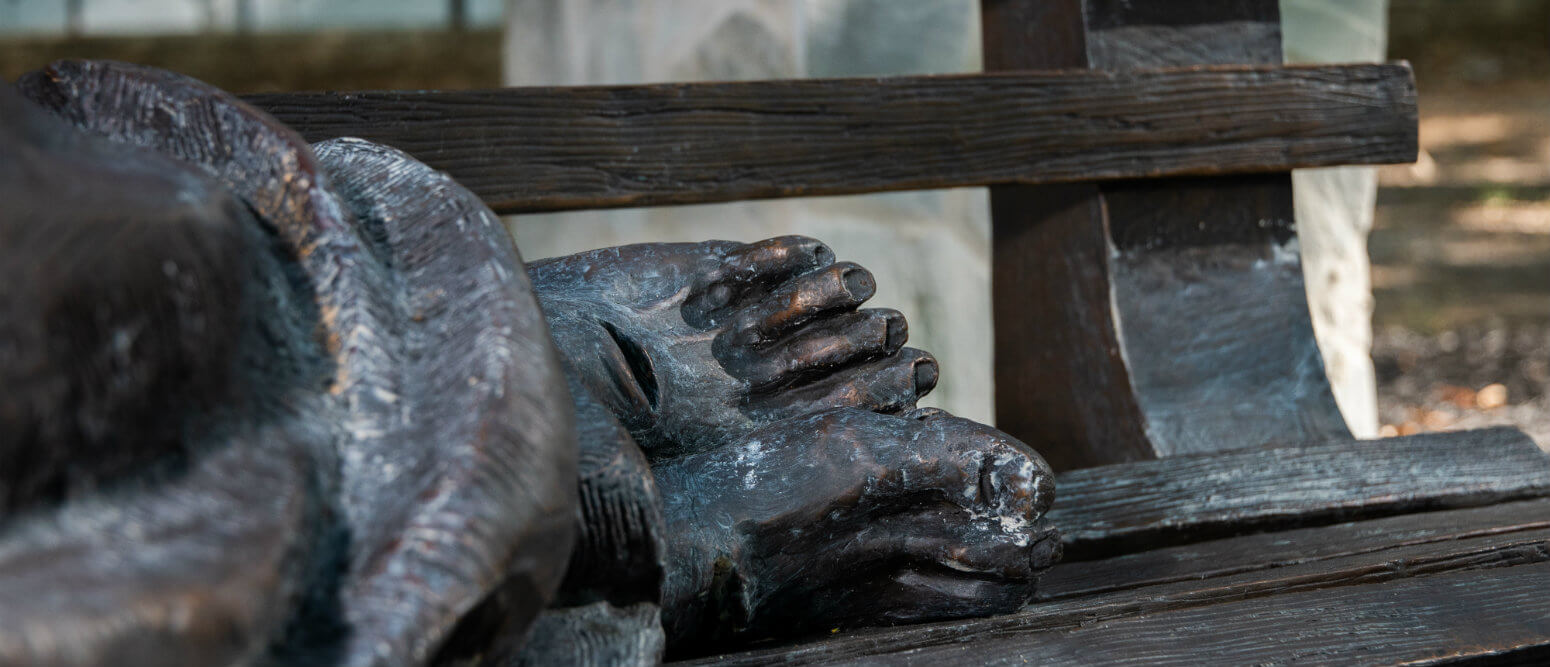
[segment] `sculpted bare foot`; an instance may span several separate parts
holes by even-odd
[[[897,416],[852,409],[838,409],[770,424],[723,448],[658,463],[654,468],[663,497],[669,554],[663,618],[671,642],[761,638],[841,625],[875,625],[1003,613],[1017,609],[1031,596],[1037,575],[1058,557],[1060,541],[1054,529],[1042,519],[1054,498],[1053,475],[1040,456],[1024,444],[989,427],[928,408]]]
[[[882,412],[905,412],[936,385],[937,362],[923,351],[903,347],[908,329],[902,314],[890,309],[857,309],[875,293],[875,281],[867,270],[850,262],[835,262],[831,249],[814,239],[791,236],[745,244],[723,241],[694,244],[646,244],[603,249],[532,263],[529,271],[563,355],[577,368],[589,390],[614,411],[653,459],[707,450],[776,420],[833,407],[853,407]]]

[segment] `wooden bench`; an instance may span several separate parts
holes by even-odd
[[[1523,433],[1504,429],[1353,441],[1330,392],[1311,330],[1292,214],[1290,169],[1413,161],[1417,148],[1414,80],[1406,64],[1283,67],[1276,0],[981,0],[986,73],[973,75],[465,91],[258,95],[248,98],[315,141],[350,134],[394,145],[457,177],[500,212],[512,213],[991,185],[997,410],[999,426],[1039,448],[1061,473],[1054,519],[1065,532],[1067,558],[1046,576],[1034,603],[1012,616],[900,628],[848,629],[818,640],[696,660],[716,664],[1081,664],[1122,660],[1183,663],[1536,661],[1550,652],[1550,478],[1550,461]]]

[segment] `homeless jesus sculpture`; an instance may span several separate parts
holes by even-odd
[[[226,93],[172,73],[112,62],[61,62],[0,89],[0,380],[0,664],[635,664],[840,625],[889,624],[1013,611],[1029,598],[1038,574],[1058,557],[1059,538],[1042,518],[1054,496],[1050,470],[1029,447],[988,427],[915,405],[937,382],[936,360],[904,345],[908,328],[898,311],[861,308],[874,292],[872,275],[809,238],[611,247],[525,265],[496,217],[459,184],[392,148],[347,138],[314,145]]]

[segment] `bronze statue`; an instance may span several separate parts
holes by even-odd
[[[1059,556],[1059,538],[1042,518],[1053,499],[1052,474],[1024,444],[982,425],[914,405],[937,382],[936,360],[909,347],[901,313],[859,308],[876,290],[871,275],[810,238],[627,246],[524,264],[498,219],[463,187],[395,149],[349,138],[308,146],[296,134],[227,94],[182,76],[115,62],[61,62],[0,91],[0,188],[9,204],[0,222],[0,375],[9,387],[0,408],[0,664],[645,664],[741,642],[849,625],[898,623],[1012,611],[1028,600],[1038,574]]]

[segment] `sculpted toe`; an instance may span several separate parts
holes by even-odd
[[[737,315],[739,309],[755,303],[793,277],[833,264],[835,254],[825,245],[809,237],[787,236],[774,238],[734,247],[722,253],[705,254],[695,276],[689,279],[688,292],[681,307],[681,317],[691,325],[703,329],[719,326]]]
[[[1015,527],[1021,531],[1032,530],[1032,524],[1049,510],[1054,498],[1054,474],[1039,454],[1025,444],[988,426],[937,411],[924,417],[927,428],[945,441],[956,443],[977,458],[978,467],[977,496],[983,505],[1000,516],[1008,527]]]
[[[867,270],[851,262],[842,262],[801,276],[779,287],[749,306],[732,321],[724,336],[730,345],[758,347],[771,344],[785,334],[792,332],[826,314],[853,310],[875,293],[875,281]]]

